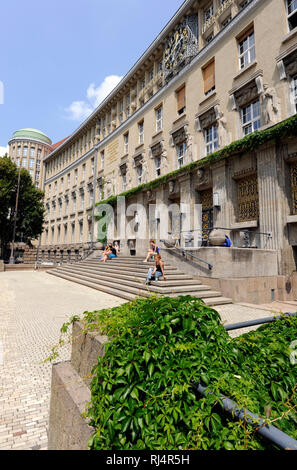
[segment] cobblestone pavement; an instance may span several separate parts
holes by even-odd
[[[46,273],[38,272],[8,272],[0,274],[0,450],[16,449],[47,449],[47,429],[49,409],[51,374],[52,364],[42,362],[49,354],[51,349],[59,340],[61,325],[73,315],[81,315],[84,311],[110,307],[122,304],[122,300],[113,296],[64,280],[56,278]],[[61,351],[58,362],[70,359],[70,348],[67,344]]]
[[[0,274],[0,450],[14,449],[43,450],[47,448],[47,432],[52,364],[42,362],[49,354],[52,347],[58,342],[61,325],[73,315],[82,315],[83,311],[110,307],[122,304],[122,299],[40,272],[6,272]],[[295,311],[297,303],[275,304],[260,306],[234,304],[216,307],[224,323],[234,323],[273,315],[273,311]],[[70,346],[65,346],[60,352],[58,361],[70,360]],[[253,328],[232,332],[230,336],[237,336]]]

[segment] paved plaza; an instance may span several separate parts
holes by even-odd
[[[8,272],[0,274],[0,433],[0,450],[7,449],[47,449],[47,428],[49,409],[51,374],[52,365],[43,362],[59,339],[61,325],[73,315],[81,315],[84,311],[116,306],[122,303],[122,300],[104,293],[57,278],[43,272]],[[58,362],[70,359],[70,346],[62,348]]]
[[[47,431],[49,408],[51,376],[51,364],[43,362],[59,339],[61,325],[73,315],[82,315],[84,311],[105,308],[119,305],[124,301],[115,297],[50,275],[44,272],[6,272],[0,274],[0,450],[17,449],[47,450]],[[272,310],[296,311],[296,303],[276,304],[264,306],[265,307],[246,305],[224,305],[216,308],[220,313],[223,321],[229,323],[270,316]],[[58,362],[70,359],[70,345],[62,349]],[[232,332],[233,337],[239,332]]]

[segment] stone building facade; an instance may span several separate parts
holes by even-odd
[[[145,188],[129,198],[129,202],[137,202],[146,207],[151,203],[202,204],[203,239],[206,246],[211,227],[223,227],[232,239],[232,249],[203,247],[199,251],[216,266],[212,273],[198,273],[222,279],[227,275],[231,277],[284,276],[283,282],[296,270],[297,222],[297,138],[274,139],[257,148],[211,164],[206,157],[257,131],[264,132],[297,113],[297,0],[186,0],[152,44],[114,90],[76,131],[44,159],[45,176],[44,183],[47,214],[42,241],[43,256],[87,249],[89,244],[96,240],[94,224],[94,204],[146,184],[177,170],[175,176],[151,190]],[[222,268],[225,256],[248,258],[251,249],[253,262],[241,274],[231,267],[228,273]],[[136,250],[138,254],[144,252],[152,230],[140,239],[120,239],[123,251]],[[197,169],[190,169],[187,165],[205,159],[206,164]],[[162,217],[156,217],[155,235],[158,240],[158,224]],[[181,244],[188,246],[180,234]]]
[[[43,172],[44,167],[43,165],[43,161],[52,150],[52,142],[49,137],[40,131],[35,129],[22,129],[15,132],[8,143],[9,147],[9,156],[12,161],[23,168],[28,170],[37,188],[42,189],[44,177]]]

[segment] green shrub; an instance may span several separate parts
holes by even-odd
[[[96,431],[88,443],[91,449],[135,450],[140,449],[156,450],[233,449],[262,449],[270,447],[254,431],[251,426],[231,420],[221,409],[220,398],[222,394],[231,398],[241,406],[268,419],[296,439],[297,412],[296,384],[297,366],[291,365],[289,345],[297,338],[297,318],[276,321],[236,339],[231,339],[222,325],[218,313],[198,299],[185,296],[180,298],[155,297],[137,300],[112,309],[85,314],[86,329],[98,328],[110,338],[104,357],[99,359],[93,371],[94,375],[91,385],[92,398],[88,414]],[[194,384],[198,382],[209,385],[214,394],[204,398],[196,396]]]

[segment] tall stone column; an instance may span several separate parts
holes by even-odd
[[[234,186],[232,182],[231,175],[230,167],[225,159],[221,161],[216,163],[211,166],[212,173],[213,187],[213,194],[217,193],[219,203],[219,207],[214,207],[214,227],[224,227],[229,228],[234,219],[234,206],[232,200],[235,196],[233,193],[233,188]]]
[[[257,154],[258,180],[259,202],[259,209],[260,213],[259,218],[259,231],[269,233],[272,235],[270,239],[264,236],[261,237],[261,248],[266,249],[273,249],[278,251],[279,274],[287,274],[291,269],[294,264],[292,250],[289,244],[288,238],[287,217],[290,213],[289,202],[286,194],[287,186],[284,156],[285,152],[284,146],[277,146],[273,143],[261,147]]]

